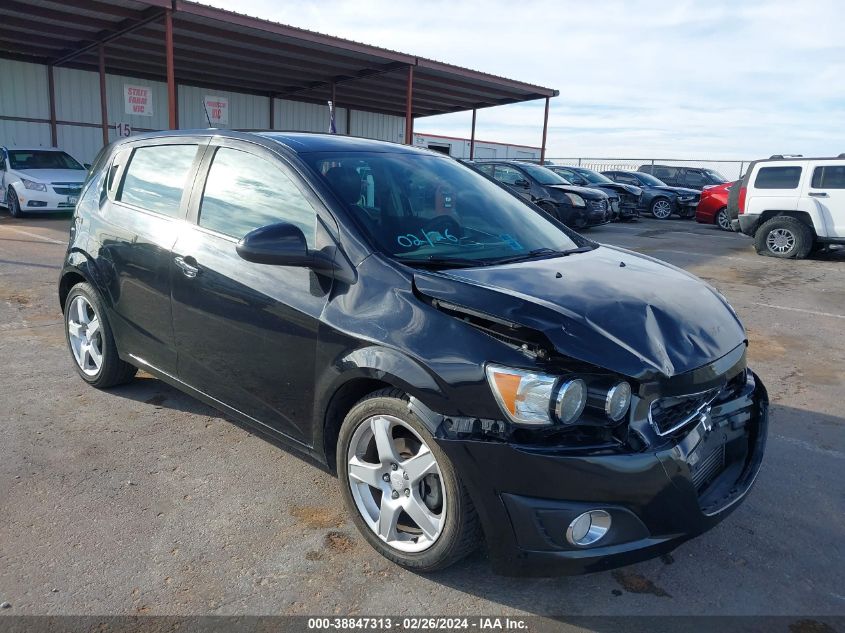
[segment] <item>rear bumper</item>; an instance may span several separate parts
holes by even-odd
[[[655,452],[575,455],[547,449],[534,449],[507,443],[438,439],[461,474],[481,518],[494,569],[501,574],[538,576],[585,573],[610,569],[657,556],[710,529],[728,515],[745,499],[760,469],[767,434],[768,398],[764,387],[757,377],[748,371],[746,386],[735,400],[715,406],[709,423],[701,421],[674,444]],[[567,525],[580,514],[589,509],[604,509],[613,519],[607,535],[592,547],[570,546],[565,537]],[[694,483],[716,450],[723,450],[724,464],[704,484]]]

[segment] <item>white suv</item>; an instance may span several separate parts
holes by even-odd
[[[73,211],[80,191],[87,174],[87,168],[64,151],[54,148],[36,148],[0,147],[0,204],[7,207],[12,216],[18,216],[22,213],[41,212]]]
[[[776,157],[751,163],[739,187],[732,188],[728,204],[728,211],[732,218],[732,228],[754,238],[756,251],[760,254],[784,258],[802,258],[831,244],[845,244],[845,153],[836,158],[792,158]]]

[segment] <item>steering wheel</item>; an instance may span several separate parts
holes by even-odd
[[[423,229],[426,233],[436,231],[445,236],[447,230],[451,236],[457,238],[462,237],[463,233],[461,225],[451,216],[447,215],[440,215],[429,220],[423,225]]]

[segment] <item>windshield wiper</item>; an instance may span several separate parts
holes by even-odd
[[[512,263],[522,261],[527,261],[532,259],[551,258],[568,256],[574,254],[588,252],[594,249],[596,246],[582,246],[575,248],[561,251],[549,248],[543,248],[535,249],[526,253],[519,255],[491,260],[487,262],[491,264],[499,264]]]
[[[466,268],[490,265],[487,260],[479,260],[464,258],[438,258],[431,256],[423,259],[416,259],[398,258],[396,259],[406,265],[427,268],[436,268],[440,269],[455,268]]]

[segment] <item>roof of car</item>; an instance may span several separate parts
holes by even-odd
[[[384,152],[444,156],[443,154],[422,148],[418,148],[398,143],[351,136],[325,133],[276,131],[270,130],[246,132],[222,129],[207,128],[205,129],[190,129],[150,132],[131,136],[118,142],[120,143],[159,138],[169,138],[185,136],[217,136],[247,140],[260,138],[278,143],[293,152],[298,153],[341,151],[346,152],[364,151],[369,152]]]
[[[54,147],[38,147],[16,146],[3,146],[3,149],[10,151],[47,151],[64,152],[60,148]]]

